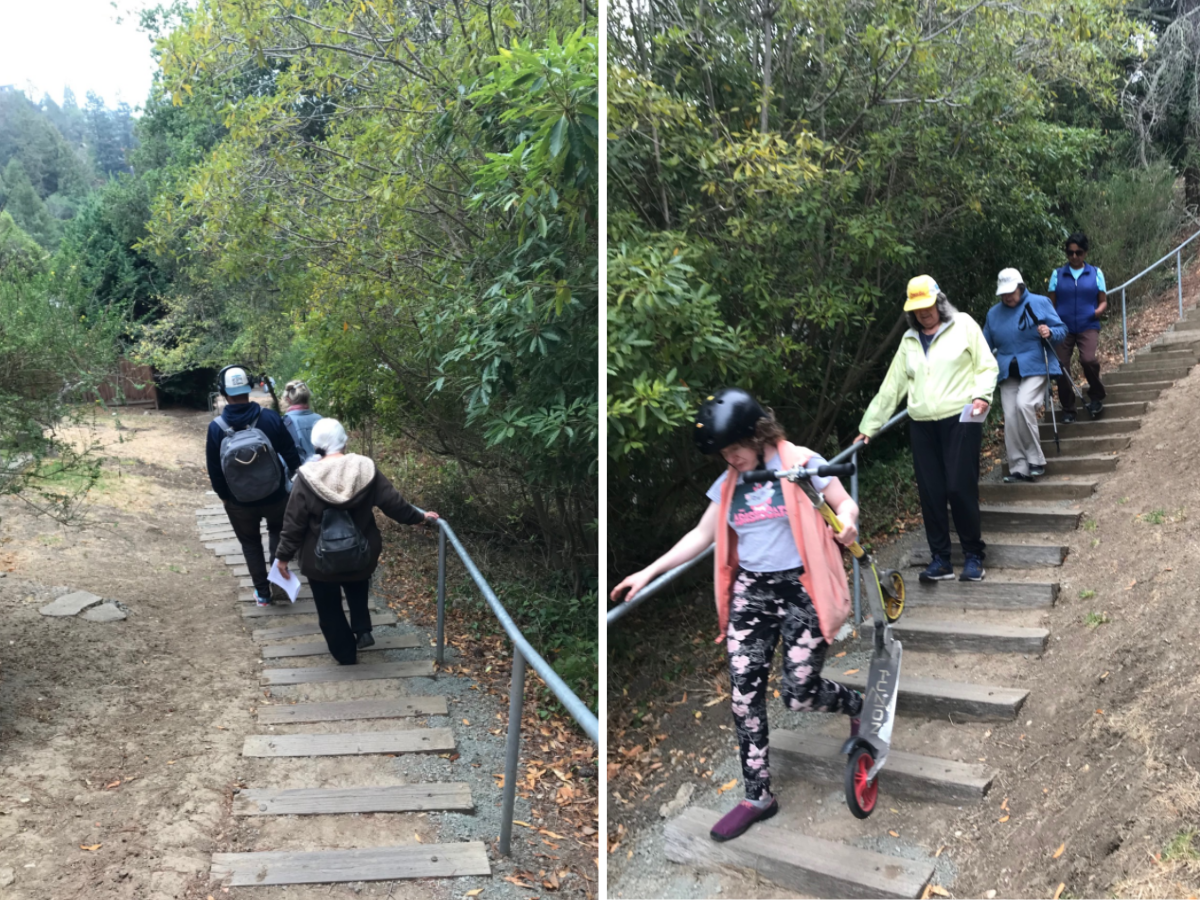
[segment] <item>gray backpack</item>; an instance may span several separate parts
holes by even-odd
[[[242,430],[234,431],[222,416],[215,420],[224,434],[220,448],[221,469],[229,489],[236,501],[243,503],[254,503],[264,499],[277,491],[281,485],[283,473],[279,457],[265,433],[256,427],[261,409],[250,424]]]

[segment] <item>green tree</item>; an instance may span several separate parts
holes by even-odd
[[[58,225],[48,211],[33,186],[20,160],[13,157],[3,171],[6,195],[5,208],[19,226],[40,245],[51,250],[57,246],[59,235]]]
[[[34,240],[19,227],[7,211],[0,211],[0,279],[25,278],[45,271],[48,255]]]

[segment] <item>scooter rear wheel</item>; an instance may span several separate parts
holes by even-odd
[[[874,758],[870,749],[859,745],[850,756],[845,772],[844,781],[846,800],[852,814],[859,819],[864,819],[870,816],[875,807],[878,793],[878,780],[868,781],[868,774],[874,763]]]

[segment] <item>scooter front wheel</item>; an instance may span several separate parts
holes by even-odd
[[[844,784],[847,803],[853,815],[861,820],[869,817],[875,808],[878,794],[878,779],[869,780],[868,775],[874,764],[874,756],[868,747],[859,746],[851,754],[845,771]]]
[[[884,596],[885,616],[888,623],[892,624],[899,620],[904,610],[905,598],[905,586],[903,578],[899,572],[892,571],[884,576],[890,578],[892,592]]]

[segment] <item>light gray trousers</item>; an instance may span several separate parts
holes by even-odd
[[[1036,408],[1038,404],[1044,402],[1047,379],[1044,374],[1019,378],[1008,378],[1000,382],[1001,399],[1005,422],[1005,443],[1010,472],[1029,475],[1031,466],[1044,466],[1046,462],[1041,446]]]

